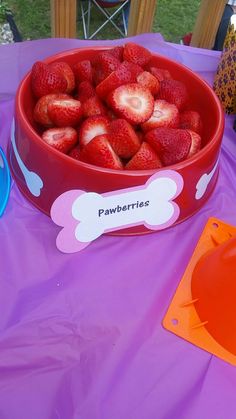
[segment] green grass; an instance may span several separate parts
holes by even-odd
[[[183,35],[192,31],[195,22],[200,0],[171,0],[158,0],[153,27],[153,32],[160,32],[167,41],[178,43]],[[50,18],[50,0],[6,0],[13,13],[16,24],[24,40],[29,39],[38,39],[51,37]],[[112,39],[120,37],[119,33],[109,24],[96,39]],[[78,15],[77,20],[78,34],[78,38],[82,38],[82,25],[78,5]],[[103,18],[99,11],[93,15],[93,21],[95,25],[99,22],[103,22]]]

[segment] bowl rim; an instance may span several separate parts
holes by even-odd
[[[31,74],[31,70],[28,71],[21,81],[16,92],[15,109],[15,117],[19,118],[16,123],[20,123],[24,128],[28,136],[41,147],[67,163],[69,162],[85,169],[87,168],[99,173],[108,173],[114,176],[136,177],[151,176],[161,170],[173,170],[180,171],[193,164],[198,161],[214,148],[219,143],[220,145],[223,136],[225,121],[224,112],[219,99],[210,85],[190,68],[185,65],[163,55],[151,51],[153,57],[160,57],[163,61],[174,63],[180,70],[183,69],[188,73],[196,80],[200,81],[204,88],[208,91],[212,98],[219,116],[217,126],[214,134],[210,142],[205,145],[201,150],[191,157],[178,163],[168,166],[164,166],[158,169],[140,170],[129,170],[121,169],[117,170],[113,169],[105,168],[77,160],[55,149],[42,140],[39,134],[35,130],[28,120],[22,104],[22,92],[25,85],[28,81]],[[57,53],[46,58],[40,61],[47,63],[50,63],[75,54],[79,51],[102,51],[114,48],[113,46],[89,46],[85,47],[74,48]]]

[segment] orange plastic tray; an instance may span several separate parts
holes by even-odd
[[[205,227],[189,263],[163,321],[163,327],[199,347],[215,355],[231,364],[236,365],[236,228],[215,218],[210,218]]]

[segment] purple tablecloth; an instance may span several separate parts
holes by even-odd
[[[200,212],[185,222],[168,230],[143,236],[131,237],[101,237],[82,252],[75,254],[62,254],[56,249],[55,242],[58,229],[50,219],[31,206],[22,196],[14,183],[7,209],[0,224],[0,419],[236,419],[236,368],[163,329],[162,320],[204,226],[210,215],[232,224],[236,223],[236,137],[232,127],[233,117],[227,117],[220,162],[220,175],[214,194]],[[13,111],[15,91],[22,77],[35,61],[59,51],[91,44],[102,41],[85,41],[64,39],[51,39],[21,43],[0,47],[0,143],[4,149],[8,140]],[[156,34],[137,36],[134,40],[156,52],[166,55],[190,67],[211,83],[221,53],[166,43]],[[103,42],[110,45],[126,41],[117,40]]]

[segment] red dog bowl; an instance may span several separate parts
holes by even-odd
[[[188,68],[165,57],[153,54],[152,61],[155,66],[169,70],[173,78],[184,82],[190,94],[189,109],[194,109],[200,113],[203,124],[203,131],[202,135],[203,147],[199,152],[189,159],[174,165],[157,170],[131,171],[106,169],[78,161],[52,148],[41,140],[32,116],[35,103],[30,84],[30,71],[23,79],[18,89],[16,97],[15,124],[15,136],[13,131],[8,151],[12,174],[21,192],[33,205],[49,216],[52,204],[58,196],[67,191],[74,189],[78,189],[90,192],[102,193],[144,185],[154,173],[167,170],[175,171],[182,179],[183,187],[181,192],[175,199],[175,203],[179,208],[179,214],[174,224],[178,223],[193,215],[201,208],[210,196],[216,184],[219,169],[218,160],[224,126],[224,115],[219,101],[212,89],[209,85]],[[73,66],[78,60],[90,59],[101,50],[110,49],[93,47],[71,50],[51,57],[44,61],[50,63],[56,61],[65,61]],[[114,234],[142,234],[151,230],[143,225],[139,225],[120,230]]]

